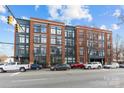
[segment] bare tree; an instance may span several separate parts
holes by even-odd
[[[118,62],[120,58],[120,54],[122,53],[123,47],[121,37],[117,34],[115,38],[114,49],[113,53],[114,51],[114,56],[117,62]]]

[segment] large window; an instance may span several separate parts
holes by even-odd
[[[61,28],[56,26],[52,26],[51,29],[51,34],[54,34],[61,35]]]
[[[80,63],[83,63],[83,59],[84,60],[82,55],[81,57],[80,55]]]
[[[79,50],[81,56],[82,54],[83,56],[83,49],[84,48],[80,47],[80,52]]]
[[[51,39],[51,44],[56,44],[56,39],[54,38]]]
[[[35,24],[34,27],[34,32],[40,32],[41,30],[41,25],[39,24]]]
[[[42,34],[41,37],[41,43],[46,43],[47,39],[46,38],[46,34]]]
[[[110,34],[107,34],[107,40],[110,40],[111,36]]]
[[[26,43],[29,43],[29,36],[26,35]]]
[[[40,35],[36,34],[34,36],[34,43],[40,43]]]
[[[19,43],[25,43],[25,35],[19,35]]]
[[[46,47],[41,47],[41,54],[42,56],[46,56]]]
[[[47,29],[46,28],[46,24],[41,24],[41,31],[42,33],[46,33]]]
[[[29,33],[29,26],[26,26],[26,33]]]
[[[51,29],[51,34],[56,34],[56,29],[57,28],[53,27]]]
[[[61,35],[61,29],[57,29],[57,34],[60,35]]]
[[[23,56],[25,53],[25,47],[21,45],[19,47],[19,56]]]

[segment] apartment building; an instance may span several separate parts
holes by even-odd
[[[30,18],[30,20],[18,19],[18,23],[20,24],[20,30],[18,31],[17,32],[15,28],[15,35],[14,52],[15,60],[19,61],[23,63],[29,63],[31,64],[36,63],[41,64],[45,66],[48,66],[60,63],[66,63],[70,64],[77,63],[85,63],[89,62],[98,61],[104,64],[107,64],[111,62],[112,60],[112,32],[110,31],[94,28],[83,26],[70,26],[63,24],[65,23],[59,22],[35,18]]]

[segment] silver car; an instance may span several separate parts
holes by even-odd
[[[105,68],[109,68],[107,69],[112,68],[119,68],[119,64],[114,62],[113,62],[110,64],[102,66]]]

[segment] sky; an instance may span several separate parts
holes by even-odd
[[[29,17],[34,17],[43,19],[54,20],[59,22],[63,22],[68,25],[74,25],[72,26],[78,25],[82,25],[87,26],[100,28],[109,30],[113,32],[113,40],[114,40],[116,35],[118,34],[122,39],[124,39],[123,34],[124,36],[124,30],[123,32],[124,26],[124,24],[118,25],[116,25],[122,21],[118,18],[122,15],[123,15],[124,10],[124,6],[114,5],[88,5],[90,6],[79,5],[75,6],[75,5],[38,5],[10,5],[8,6],[13,13],[16,18],[29,19],[31,18]],[[0,5],[0,42],[7,42],[14,43],[14,24],[16,23],[14,20],[13,25],[8,25],[7,22],[7,16],[11,15],[10,14],[5,7],[5,6]],[[10,45],[0,44],[0,55],[3,54],[7,54],[5,55],[12,56],[13,54],[13,45]]]

